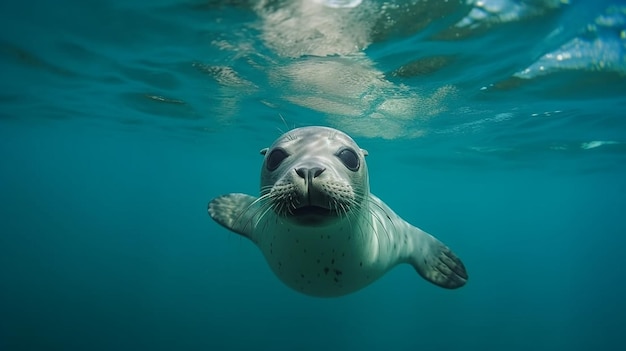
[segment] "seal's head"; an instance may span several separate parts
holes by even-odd
[[[279,216],[297,225],[325,225],[351,215],[362,208],[361,204],[369,195],[368,172],[364,157],[367,155],[367,151],[360,149],[353,139],[344,133],[334,129],[325,127],[305,127],[292,130],[278,138],[269,148],[260,151],[265,157],[261,173],[261,198],[267,199],[273,211]]]

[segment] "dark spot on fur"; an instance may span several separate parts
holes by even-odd
[[[301,278],[304,278],[304,274],[301,274]]]
[[[331,261],[331,264],[334,265],[335,261],[334,257]]]
[[[342,257],[345,257],[345,252],[342,252]]]
[[[328,274],[329,270],[329,268],[327,267],[324,268],[324,273],[327,274]]]
[[[300,243],[299,242],[299,239],[296,239],[296,244]]]
[[[317,263],[319,264],[320,263],[320,259],[317,259]]]
[[[336,275],[342,275],[342,271],[341,271],[337,269],[334,270],[334,271]]]
[[[307,250],[305,249],[302,250],[304,251],[302,252],[307,253]]]
[[[363,262],[361,260],[360,265],[361,268],[363,266]]]
[[[310,285],[311,284],[311,280],[309,280],[306,282]]]
[[[339,281],[337,277],[336,276],[333,280],[336,282],[338,282]]]
[[[327,235],[327,238],[330,239],[330,235]]]

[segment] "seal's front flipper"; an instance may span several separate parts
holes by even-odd
[[[415,251],[411,257],[410,262],[420,275],[427,280],[443,288],[454,289],[461,287],[467,282],[468,275],[464,265],[458,257],[443,243],[431,235],[418,229],[418,245],[416,245]]]
[[[253,240],[252,235],[255,223],[254,217],[256,217],[258,210],[255,205],[256,198],[249,195],[237,193],[228,194],[220,196],[210,201],[208,205],[208,212],[212,219],[221,225],[234,232],[240,234]]]

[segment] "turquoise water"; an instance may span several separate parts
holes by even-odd
[[[626,245],[626,5],[620,1],[522,1],[506,0],[357,2],[353,8],[337,7],[350,1],[333,1],[330,7],[314,1],[60,1],[0,2],[0,350],[343,350],[619,350],[626,328],[624,249]],[[214,223],[205,212],[209,199],[230,191],[257,194],[262,157],[258,153],[289,127],[324,124],[346,131],[368,152],[371,189],[405,219],[442,239],[463,259],[471,278],[465,287],[450,292],[428,284],[408,266],[399,266],[369,287],[342,298],[322,299],[303,296],[279,283],[254,245]]]

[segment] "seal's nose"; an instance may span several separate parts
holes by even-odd
[[[301,167],[296,169],[295,168],[295,172],[308,183],[309,183],[313,180],[312,179],[317,177],[322,174],[325,170],[325,168],[315,167],[308,168],[306,167]]]

